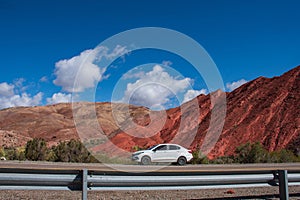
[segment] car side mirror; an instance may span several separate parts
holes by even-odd
[[[153,149],[155,150],[151,150],[154,152],[156,152],[156,149]]]

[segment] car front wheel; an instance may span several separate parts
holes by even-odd
[[[151,162],[151,160],[149,156],[143,156],[141,160],[141,164],[144,165],[149,165]]]
[[[187,162],[185,157],[181,156],[183,157],[179,157],[177,161],[178,165],[183,166],[184,164],[185,166]]]

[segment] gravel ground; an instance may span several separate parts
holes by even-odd
[[[247,199],[264,199],[273,200],[278,199],[278,187],[265,187],[261,188],[242,188],[228,189],[186,190],[162,191],[88,191],[88,200],[115,200],[119,199],[130,200],[147,199],[160,200],[187,199],[191,200],[202,199]],[[72,200],[81,199],[81,192],[73,191],[24,191],[2,190],[0,193],[0,199],[3,200]],[[289,187],[290,199],[294,200],[300,200],[300,186],[293,186]]]

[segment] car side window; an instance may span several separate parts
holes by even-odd
[[[181,148],[179,147],[174,145],[170,145],[169,148],[169,150],[179,150]]]
[[[167,145],[162,145],[160,146],[155,149],[156,151],[160,151],[167,150]]]

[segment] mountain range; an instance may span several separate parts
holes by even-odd
[[[26,107],[17,107],[0,110],[0,145],[17,147],[25,145],[27,141],[33,138],[44,138],[49,146],[71,139],[80,139],[89,146],[92,151],[103,151],[107,153],[114,153],[117,148],[129,153],[136,148],[145,148],[158,143],[177,143],[191,149],[199,149],[212,158],[233,154],[237,146],[249,142],[260,142],[269,151],[279,150],[291,146],[299,146],[300,142],[300,65],[280,76],[271,78],[260,77],[243,85],[231,92],[225,92],[218,90],[207,95],[200,95],[192,100],[172,109],[161,111],[152,111],[145,107],[108,102],[98,103],[81,102],[73,103],[64,103],[44,106]]]

